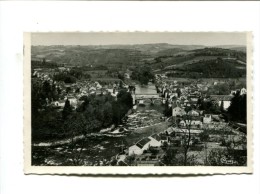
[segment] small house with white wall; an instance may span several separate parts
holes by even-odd
[[[147,137],[149,138],[144,138],[139,141],[135,144],[133,146],[129,147],[128,151],[129,155],[142,155],[144,151],[149,149],[151,147],[160,147],[161,145],[161,137],[157,134],[152,134],[154,135]]]
[[[211,95],[210,97],[211,101],[215,102],[219,105],[217,106],[221,106],[222,101],[223,102],[223,106],[224,110],[227,110],[231,104],[231,101],[234,96],[232,95]]]
[[[176,107],[172,109],[172,116],[182,116],[186,114],[186,112],[184,111],[185,110],[179,107]]]
[[[240,95],[242,95],[246,94],[246,89],[244,88],[243,87],[240,91]]]
[[[150,147],[150,143],[148,143],[152,140],[149,138],[144,138],[142,139],[132,146],[128,148],[129,152],[128,150],[129,155],[139,155],[143,154],[144,150],[146,150]]]
[[[161,145],[161,137],[157,134],[154,134],[148,138],[152,141],[150,141],[150,146],[153,147],[160,147]]]
[[[197,111],[193,110],[192,110],[188,112],[187,115],[192,116],[199,116],[199,113]]]
[[[205,114],[205,116],[203,118],[203,123],[207,124],[211,123],[212,119],[211,115],[209,114]]]

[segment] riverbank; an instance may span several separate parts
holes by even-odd
[[[55,141],[36,142],[32,143],[32,165],[49,165],[53,166],[66,165],[70,166],[75,165],[72,160],[76,156],[80,155],[80,161],[79,165],[93,166],[98,165],[110,165],[113,157],[122,151],[122,149],[126,149],[137,142],[141,139],[163,131],[168,128],[169,122],[163,120],[163,111],[164,107],[160,104],[151,105],[150,103],[146,103],[145,106],[138,106],[136,110],[129,111],[129,112],[126,116],[126,120],[119,126],[115,128],[111,127],[106,129],[102,129],[97,133],[92,133],[85,135],[74,136],[73,139],[74,144],[71,147],[72,137],[68,138],[53,140]],[[153,84],[146,87],[140,87],[138,90],[144,89],[144,92],[155,93],[155,87]]]

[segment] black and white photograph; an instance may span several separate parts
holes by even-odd
[[[255,1],[160,1],[106,1],[9,1],[0,1],[0,193],[50,194],[55,193],[69,194],[98,193],[111,194],[117,192],[128,194],[135,192],[152,194],[177,193],[221,194],[228,193],[243,194],[248,193],[259,193],[260,133],[258,120],[260,113],[259,104],[260,60],[260,2]]]
[[[224,167],[241,167],[245,169],[251,165],[250,148],[248,141],[251,135],[250,120],[248,113],[250,102],[247,97],[249,90],[247,86],[249,46],[248,41],[251,33],[243,32],[98,32],[74,33],[70,32],[54,33],[38,33],[29,33],[30,39],[30,57],[26,66],[30,66],[29,78],[30,82],[30,121],[29,126],[23,129],[29,133],[30,165],[34,167],[43,166],[53,167],[58,166],[78,166],[95,167],[106,166],[111,168],[119,166],[128,167],[147,166],[158,169],[162,167]]]

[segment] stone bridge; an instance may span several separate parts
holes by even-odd
[[[153,102],[160,101],[161,103],[162,99],[159,95],[160,94],[133,94],[132,96],[135,102],[136,100],[138,104],[143,104],[145,102],[151,102],[153,104],[155,103]]]

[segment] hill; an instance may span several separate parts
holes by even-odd
[[[180,77],[199,78],[236,78],[245,77],[246,75],[246,67],[245,65],[240,63],[235,60],[231,60],[227,59],[217,58],[218,59],[207,60],[203,60],[189,64],[172,68],[172,69],[165,74],[170,77]]]
[[[51,63],[63,64],[66,66],[80,66],[92,68],[96,68],[101,66],[107,69],[115,69],[119,71],[128,69],[134,71],[141,66],[147,65],[156,73],[170,73],[177,70],[182,72],[187,71],[197,72],[196,69],[190,68],[193,66],[199,68],[204,62],[204,66],[219,58],[226,62],[224,64],[232,64],[231,67],[227,67],[227,69],[232,69],[234,65],[234,72],[236,72],[238,68],[240,73],[233,73],[237,76],[244,73],[241,71],[245,68],[246,54],[243,50],[243,47],[231,46],[221,46],[227,48],[207,47],[200,45],[174,45],[163,43],[159,44],[121,45],[102,45],[80,46],[82,45],[66,46],[62,45],[58,46],[32,46],[32,60],[38,61],[44,59]],[[194,76],[195,73],[186,73],[179,75],[182,76]],[[205,76],[210,76],[210,74],[205,73]],[[217,72],[214,76],[220,76]],[[226,73],[225,76],[229,76]]]

